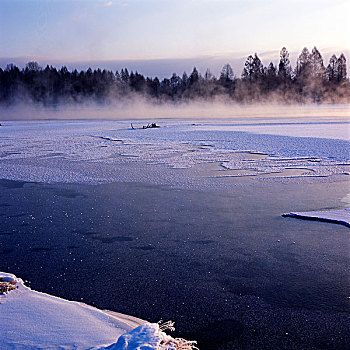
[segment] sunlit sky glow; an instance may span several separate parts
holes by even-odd
[[[292,63],[305,45],[311,50],[316,45],[328,62],[330,52],[350,54],[350,0],[344,0],[191,0],[72,0],[68,1],[40,0],[0,0],[0,65],[12,62],[20,64],[28,60],[37,60],[40,64],[68,65],[84,69],[90,63],[103,65],[111,69],[115,61],[121,61],[125,65],[129,64],[134,69],[139,65],[139,71],[153,70],[156,75],[157,64],[150,64],[158,59],[159,75],[168,70],[182,73],[179,61],[190,68],[197,60],[199,66],[206,66],[216,71],[218,63],[227,62],[233,65],[235,73],[239,75],[243,67],[244,57],[256,51],[266,65],[270,60],[277,61],[279,51],[284,45],[292,54]]]

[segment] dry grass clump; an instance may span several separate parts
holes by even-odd
[[[182,338],[171,338],[166,340],[162,340],[158,345],[157,349],[162,350],[171,350],[199,350],[195,345],[198,343],[195,341],[189,341]],[[161,324],[162,321],[159,322],[159,327],[160,331],[164,332],[166,330],[174,331],[175,330],[174,323],[175,322],[169,321],[162,323]]]
[[[167,349],[186,350],[200,350],[194,345],[198,343],[195,341],[188,341],[182,338],[174,338],[176,339],[169,340],[165,342],[161,342],[158,347],[158,349]]]
[[[3,281],[1,277],[0,279],[0,294],[3,294],[7,293],[12,290],[17,289],[16,281],[12,281],[8,282],[9,281]]]

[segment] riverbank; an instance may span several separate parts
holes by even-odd
[[[74,349],[78,350],[93,349],[130,350],[144,348],[157,350],[164,349],[170,350],[181,349],[187,350],[196,349],[194,341],[187,341],[183,339],[175,339],[166,334],[165,330],[173,330],[173,322],[159,323],[152,324],[137,318],[106,310],[100,310],[83,303],[66,300],[32,290],[24,285],[23,280],[10,273],[0,272],[0,310],[1,314],[0,323],[1,332],[0,345],[2,350],[11,349]]]

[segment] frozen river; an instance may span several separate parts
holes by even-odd
[[[0,128],[0,264],[0,271],[11,272],[27,280],[32,288],[71,300],[81,300],[102,309],[108,309],[155,322],[161,319],[175,321],[176,336],[198,340],[200,349],[346,349],[350,341],[348,327],[350,318],[348,301],[349,227],[282,217],[281,213],[333,210],[341,210],[349,206],[349,122],[344,118],[275,118],[270,119],[198,120],[170,119],[156,120],[161,128],[141,130],[147,122],[126,120],[112,121],[95,120],[65,121],[5,121]]]
[[[57,182],[98,183],[119,181],[148,182],[155,184],[174,184],[181,187],[191,186],[187,178],[180,172],[172,172],[170,181],[167,175],[170,168],[180,169],[217,164],[210,176],[240,177],[244,176],[267,177],[285,177],[347,175],[350,170],[349,156],[350,146],[349,128],[350,123],[345,120],[330,121],[330,118],[324,118],[319,121],[296,120],[276,118],[262,122],[260,119],[248,123],[243,120],[226,121],[170,120],[159,120],[160,129],[141,129],[148,122],[142,121],[134,122],[135,130],[131,129],[131,121],[31,121],[25,122],[15,121],[5,122],[0,129],[0,157],[1,161],[0,178],[51,183]],[[149,172],[139,172],[136,168],[157,164],[157,171]],[[206,182],[201,180],[200,186],[209,186]]]

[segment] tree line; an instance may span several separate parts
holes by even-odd
[[[271,63],[265,68],[257,54],[249,55],[245,62],[243,72],[239,78],[235,75],[230,64],[225,64],[217,78],[208,69],[203,76],[195,67],[189,76],[185,71],[181,77],[174,73],[171,77],[162,79],[146,77],[136,71],[129,72],[127,68],[114,72],[108,70],[94,69],[89,68],[85,71],[69,70],[64,66],[60,69],[47,65],[44,69],[36,62],[29,62],[23,70],[12,64],[8,64],[4,70],[0,68],[0,104],[7,105],[28,101],[46,106],[53,106],[63,103],[85,103],[86,101],[104,104],[109,104],[138,94],[155,101],[177,102],[198,99],[212,100],[219,99],[241,103],[267,102],[272,101],[280,103],[350,103],[350,83],[347,77],[346,58],[342,53],[338,58],[332,55],[327,66],[324,65],[322,56],[315,46],[310,53],[307,47],[303,49],[297,60],[296,67],[292,69],[287,49],[284,46],[280,52],[280,58],[277,66]]]

